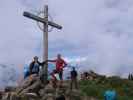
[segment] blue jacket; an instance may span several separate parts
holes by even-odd
[[[117,96],[116,91],[112,90],[107,90],[104,95],[105,100],[117,100]]]

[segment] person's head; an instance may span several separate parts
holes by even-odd
[[[38,57],[36,56],[33,58],[36,63],[38,61]]]
[[[60,59],[61,59],[61,54],[57,54],[57,58]]]
[[[74,67],[71,69],[75,71],[75,67]]]

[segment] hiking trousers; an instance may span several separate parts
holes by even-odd
[[[60,71],[58,72],[60,80],[62,81],[63,79],[63,71]]]
[[[72,80],[71,78],[70,87],[71,91],[72,90],[74,86],[76,90],[77,88],[78,90],[78,83],[77,78],[73,78]]]

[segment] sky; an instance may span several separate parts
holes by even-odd
[[[69,62],[79,66],[77,69],[81,71],[88,70],[93,70],[99,73],[109,75],[114,75],[127,76],[128,74],[133,72],[133,27],[133,1],[131,0],[70,0],[1,0],[0,3],[0,64],[5,64],[9,66],[13,64],[16,71],[22,72],[23,66],[31,61],[33,56],[38,55],[41,61],[42,55],[42,51],[43,47],[42,40],[43,33],[38,27],[35,21],[29,19],[22,16],[23,11],[28,11],[35,14],[43,9],[44,5],[47,4],[49,5],[49,15],[52,16],[53,21],[63,26],[62,30],[53,29],[52,32],[49,32],[49,58],[55,58],[57,53],[61,53],[68,63]]]

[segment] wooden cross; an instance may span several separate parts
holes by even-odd
[[[62,26],[59,25],[53,22],[48,20],[48,5],[45,5],[44,10],[44,18],[42,18],[33,14],[28,12],[24,12],[23,14],[24,16],[39,22],[43,23],[44,28],[43,29],[43,42],[44,48],[43,59],[44,61],[48,60],[48,27],[49,25],[53,27],[58,29],[62,29]],[[47,76],[48,70],[48,64],[47,64],[43,66],[45,67],[42,68],[42,74],[44,75],[42,75],[44,80],[43,80],[46,85],[47,79],[48,74]]]

